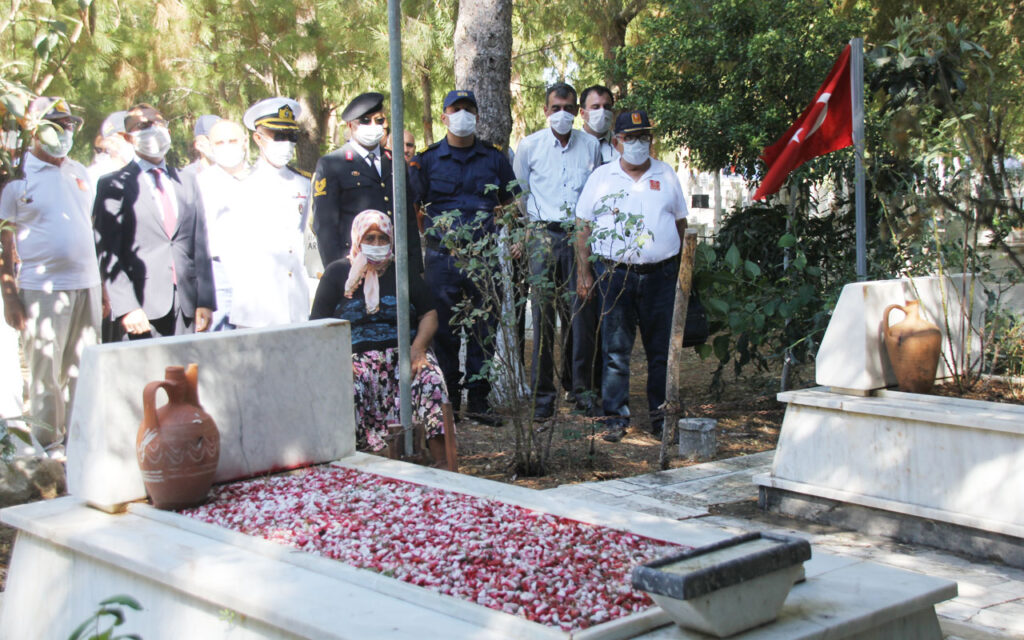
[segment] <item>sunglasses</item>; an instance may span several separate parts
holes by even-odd
[[[368,116],[364,116],[357,119],[360,124],[368,125],[372,123],[377,124],[383,126],[386,122],[386,118],[383,116],[378,116],[375,118]]]
[[[269,132],[269,136],[275,141],[279,141],[298,142],[299,137],[299,133],[296,131],[273,130]]]

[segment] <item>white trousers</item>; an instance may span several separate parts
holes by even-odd
[[[97,286],[88,289],[48,292],[22,289],[19,294],[26,310],[27,319],[22,344],[29,371],[29,415],[45,423],[49,427],[33,426],[33,435],[45,446],[64,441],[70,402],[79,372],[79,364],[83,348],[99,343],[102,310],[101,287]]]

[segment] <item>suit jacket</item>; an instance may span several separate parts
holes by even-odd
[[[141,307],[149,319],[159,319],[171,312],[175,270],[177,275],[178,304],[184,317],[194,317],[197,306],[215,309],[215,293],[203,206],[195,178],[168,166],[165,179],[173,180],[178,212],[176,226],[170,238],[164,228],[162,212],[157,204],[155,190],[141,173],[141,166],[135,161],[99,180],[93,213],[101,275],[106,284],[115,319]]]
[[[394,221],[392,197],[393,189],[393,166],[390,152],[386,151],[381,158],[381,177],[376,172],[349,142],[336,151],[324,156],[318,161],[312,182],[312,204],[313,228],[324,267],[336,260],[347,257],[351,246],[351,225],[356,215],[368,208],[384,212]],[[421,273],[423,267],[418,226],[412,206],[414,201],[411,186],[407,179],[407,235],[409,268],[412,273]]]

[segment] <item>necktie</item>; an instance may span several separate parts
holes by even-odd
[[[380,172],[376,164],[376,156],[375,152],[370,152],[367,156],[367,160],[370,166],[379,177]]]
[[[159,195],[158,199],[159,205],[162,210],[162,215],[164,228],[169,238],[173,237],[176,220],[175,211],[169,195],[162,182],[162,170],[158,168],[154,168],[149,170],[154,179],[156,188]],[[172,281],[177,285],[176,269],[172,261]]]

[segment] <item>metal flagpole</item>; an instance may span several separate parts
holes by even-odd
[[[865,149],[864,132],[864,85],[863,38],[853,38],[851,42],[850,72],[853,140],[855,152],[855,213],[856,235],[856,270],[858,281],[867,280],[865,177],[863,158]]]
[[[399,0],[388,0],[388,11],[391,137],[393,176],[393,190],[396,272],[398,309],[397,307],[400,389],[400,418],[404,436],[404,449],[406,457],[413,454],[413,433],[412,429],[410,339],[409,323],[408,254],[406,185],[407,179],[404,152],[404,98],[402,86],[401,11]]]

